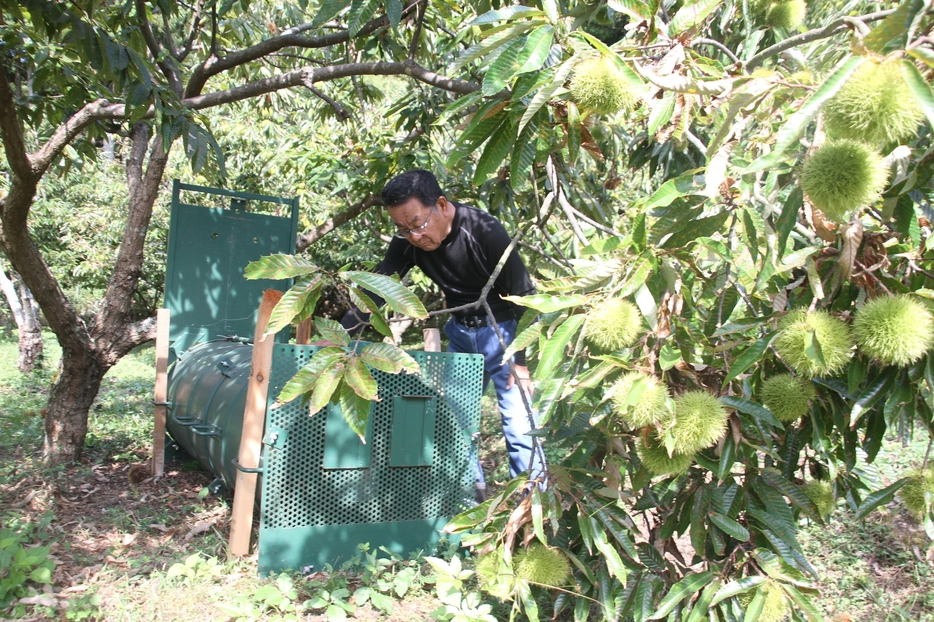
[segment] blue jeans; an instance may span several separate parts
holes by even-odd
[[[489,381],[492,380],[497,394],[503,432],[509,456],[510,476],[514,477],[529,470],[530,466],[534,469],[533,477],[542,476],[545,465],[544,456],[539,444],[533,465],[533,438],[528,434],[532,426],[517,383],[507,390],[510,371],[509,364],[501,364],[504,352],[501,346],[494,327],[467,328],[452,318],[443,327],[449,341],[448,351],[456,353],[476,353],[484,356],[483,391],[487,388]],[[507,345],[513,341],[517,326],[517,320],[497,322]],[[484,482],[482,469],[477,459],[477,482]]]

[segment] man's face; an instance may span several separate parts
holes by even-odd
[[[425,251],[432,251],[437,249],[450,231],[450,219],[447,212],[452,206],[441,196],[434,210],[426,206],[418,198],[414,197],[405,203],[388,208],[388,212],[399,233],[405,233],[404,237],[411,244]]]

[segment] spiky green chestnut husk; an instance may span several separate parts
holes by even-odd
[[[619,69],[611,58],[603,56],[583,60],[576,65],[570,83],[570,95],[582,110],[599,114],[612,114],[622,110],[635,108],[637,99]]]
[[[814,151],[805,161],[801,169],[800,182],[802,188],[814,206],[821,210],[830,219],[837,222],[845,222],[851,212],[861,210],[878,199],[887,182],[888,172],[883,165],[881,156],[874,149],[863,143],[847,139],[841,139],[826,143]]]
[[[499,561],[498,556],[494,553],[489,553],[478,558],[474,568],[476,572],[480,589],[499,599],[505,599],[511,594],[513,580],[511,576],[505,581],[499,575]]]
[[[845,367],[852,356],[852,340],[848,326],[842,321],[823,311],[808,313],[802,309],[791,313],[783,319],[781,332],[774,342],[775,347],[782,359],[798,373],[808,378],[823,375],[832,375],[840,371]],[[807,357],[806,349],[806,337],[812,331],[820,346],[824,364],[823,366]]]
[[[907,366],[919,360],[931,347],[934,342],[934,317],[924,304],[907,296],[882,296],[866,303],[857,311],[853,324],[853,333],[859,350],[886,365]]]
[[[812,383],[798,378],[789,374],[779,374],[768,379],[764,382],[761,391],[762,402],[781,422],[793,422],[808,412],[808,402],[815,397],[816,393]]]
[[[919,469],[913,469],[904,475],[910,479],[897,493],[906,507],[910,511],[914,514],[919,515],[925,510],[925,503],[924,496],[925,492],[929,492],[934,493],[934,466],[930,466],[923,472]]]
[[[824,118],[828,132],[834,137],[847,138],[884,146],[913,137],[924,117],[922,109],[903,78],[899,60],[893,59],[881,63],[870,60],[863,63],[838,92],[823,107]]]
[[[669,456],[665,448],[655,439],[650,437],[647,445],[640,440],[636,441],[637,453],[641,462],[654,477],[658,477],[670,475],[677,475],[687,470],[694,461],[694,454],[676,454]]]
[[[770,580],[759,589],[765,590],[766,595],[765,600],[758,622],[782,622],[790,613],[790,609],[783,589],[771,580]]]
[[[770,27],[779,27],[787,29],[796,29],[803,23],[807,9],[805,0],[785,0],[770,3],[766,11],[765,18],[766,24]]]
[[[674,440],[674,448],[676,452],[690,455],[715,444],[723,434],[728,416],[726,409],[717,397],[705,391],[695,390],[686,392],[674,399],[674,414],[666,432],[670,432]]]
[[[585,340],[593,346],[602,351],[614,351],[632,344],[639,334],[641,326],[641,315],[635,305],[623,299],[610,299],[590,310],[587,317],[585,329]]]
[[[834,509],[836,505],[832,483],[825,480],[812,480],[803,485],[803,490],[818,509],[818,513],[822,518],[826,518]]]
[[[665,422],[670,418],[671,413],[667,405],[669,394],[667,386],[657,380],[654,376],[638,372],[630,372],[625,374],[615,383],[612,398],[615,414],[634,428],[639,428],[651,425],[657,422]],[[626,404],[635,382],[641,379],[644,384],[644,389],[634,404]]]
[[[556,548],[546,546],[536,541],[526,550],[519,550],[514,557],[515,572],[517,577],[531,583],[554,587],[565,585],[571,573],[570,563],[564,554]]]

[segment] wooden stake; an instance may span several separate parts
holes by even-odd
[[[155,477],[164,475],[164,458],[167,408],[166,404],[167,392],[167,373],[170,332],[170,311],[166,309],[157,309],[157,329],[155,349],[156,359],[155,363],[156,375],[154,394],[154,404],[153,454],[151,464],[151,474]]]
[[[265,416],[268,382],[271,367],[274,336],[263,336],[271,314],[283,293],[270,289],[265,291],[259,308],[252,355],[251,373],[248,385],[238,459],[239,464],[246,469],[258,467]],[[229,555],[234,556],[244,556],[249,554],[250,537],[257,480],[257,473],[247,473],[238,470],[235,484],[229,541]]]
[[[311,337],[311,317],[297,324],[296,331],[296,345],[309,345]]]
[[[441,352],[441,344],[440,329],[434,328],[423,329],[424,343],[424,351],[429,352]]]

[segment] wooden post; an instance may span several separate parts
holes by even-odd
[[[429,352],[441,352],[441,344],[440,329],[434,328],[423,329],[424,341],[424,351]]]
[[[157,330],[155,346],[156,362],[155,360],[156,376],[154,395],[154,404],[153,454],[151,464],[151,473],[154,477],[164,475],[164,467],[165,437],[167,409],[166,403],[167,395],[167,373],[170,331],[170,311],[166,309],[157,309]]]
[[[310,344],[311,336],[311,317],[297,324],[296,331],[296,345],[306,345]]]
[[[248,385],[238,459],[239,464],[245,468],[258,468],[263,430],[274,336],[263,336],[272,311],[283,294],[277,290],[265,290],[259,310],[254,337],[250,380]],[[244,556],[249,554],[250,537],[257,480],[257,474],[237,470],[229,540],[229,555],[234,556]]]

